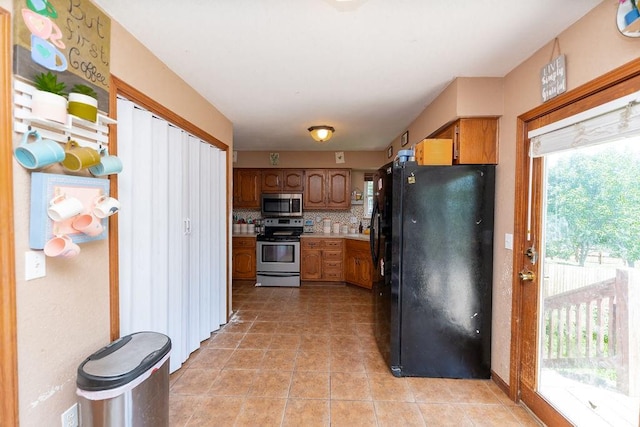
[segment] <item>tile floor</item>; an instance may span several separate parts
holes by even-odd
[[[231,321],[202,345],[170,379],[170,426],[463,426],[535,426],[539,425],[523,408],[514,404],[492,381],[413,378],[396,378],[391,375],[377,349],[372,332],[371,291],[344,285],[304,285],[300,288],[255,288],[251,282],[236,282],[233,289],[234,316]]]

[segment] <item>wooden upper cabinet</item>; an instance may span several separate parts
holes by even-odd
[[[453,150],[453,164],[498,164],[498,151],[497,147],[498,135],[498,118],[494,117],[488,117],[486,118],[465,118],[459,119],[449,124],[437,131],[429,137],[434,138],[452,139],[454,147]]]
[[[234,169],[233,176],[233,204],[234,208],[260,208],[261,180],[261,171],[258,169]]]
[[[321,209],[326,207],[326,186],[325,169],[309,169],[305,171],[304,184],[303,207],[305,209]]]
[[[303,171],[296,169],[262,169],[262,184],[261,186],[262,192],[302,192],[303,188]]]
[[[351,201],[351,178],[349,169],[310,169],[305,171],[303,205],[304,209],[349,209]]]
[[[330,209],[347,209],[350,207],[351,199],[351,183],[350,170],[326,170],[327,180],[327,202],[326,207]]]

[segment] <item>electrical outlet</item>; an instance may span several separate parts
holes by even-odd
[[[78,410],[78,405],[79,404],[75,403],[61,415],[61,419],[62,427],[79,427]]]
[[[43,277],[46,275],[46,258],[43,251],[26,251],[25,254],[25,280],[30,280]]]

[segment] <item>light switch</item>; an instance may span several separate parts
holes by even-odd
[[[513,250],[513,234],[507,233],[505,235],[505,241],[504,246],[505,244],[505,249],[508,249]]]
[[[46,258],[43,251],[26,251],[25,254],[25,280],[30,280],[43,277],[46,275]]]

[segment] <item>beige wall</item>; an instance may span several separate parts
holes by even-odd
[[[60,426],[60,415],[76,401],[75,391],[76,369],[84,358],[109,342],[109,281],[108,244],[106,240],[82,244],[80,256],[71,260],[46,259],[46,278],[24,281],[24,253],[28,250],[30,174],[14,161],[15,230],[19,399],[20,423],[24,426]],[[111,45],[111,72],[118,77],[232,148],[232,123],[141,45],[118,24],[113,21]],[[0,7],[12,11],[12,0],[0,0]],[[232,156],[228,156],[230,168]]]
[[[344,152],[345,163],[336,163],[334,151],[283,151],[279,152],[279,164],[271,167],[270,162],[269,152],[255,151],[239,151],[237,154],[237,162],[233,164],[233,167],[242,168],[347,168],[365,170],[374,170],[389,161],[386,157],[386,152],[372,151]]]

